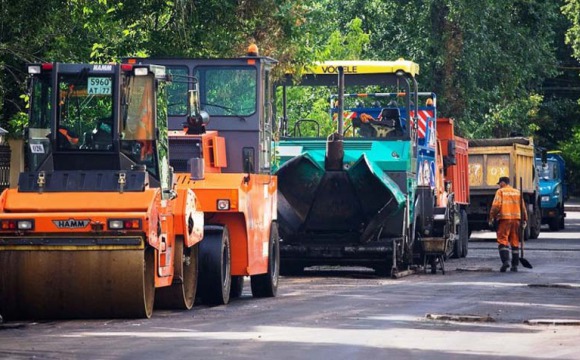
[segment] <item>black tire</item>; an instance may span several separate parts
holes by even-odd
[[[237,298],[241,297],[243,291],[244,283],[244,276],[239,276],[235,275],[237,276],[231,276],[231,278],[230,299]]]
[[[461,225],[459,233],[460,242],[462,247],[461,256],[463,258],[467,257],[468,252],[469,236],[469,232],[468,226],[469,228],[467,213],[465,209],[460,209],[460,223]]]
[[[268,270],[266,274],[254,275],[250,276],[251,283],[252,295],[255,297],[275,297],[277,293],[278,284],[280,269],[280,252],[278,227],[276,222],[271,222],[269,241],[268,266]]]
[[[564,230],[565,228],[565,220],[564,211],[562,207],[560,214],[561,212],[560,229],[560,230]]]
[[[196,295],[198,278],[198,259],[199,243],[189,248],[184,248],[184,241],[182,237],[178,237],[175,241],[175,249],[174,266],[175,270],[173,283],[171,286],[159,288],[156,293],[155,304],[157,308],[164,309],[171,309],[188,310],[192,308],[194,304]]]
[[[550,219],[549,223],[548,223],[550,231],[554,231],[553,232],[561,230],[560,229],[560,223],[561,219],[560,216],[556,216],[556,217]]]
[[[226,226],[219,226],[209,225],[204,228],[204,239],[200,242],[199,251],[199,295],[205,305],[220,305],[227,304],[230,298],[231,280],[231,252],[229,232]]]
[[[539,205],[536,205],[533,216],[532,221],[530,225],[530,239],[536,239],[539,237],[541,230],[541,223],[542,219],[541,212]]]
[[[463,252],[463,248],[462,239],[460,235],[462,231],[461,229],[462,225],[459,225],[458,234],[455,239],[453,243],[453,251],[451,255],[451,258],[458,258],[462,257]]]
[[[523,232],[524,234],[524,241],[528,241],[531,237],[530,238],[531,232],[531,225],[528,223],[526,227]]]

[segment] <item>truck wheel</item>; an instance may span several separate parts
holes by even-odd
[[[244,283],[244,276],[232,276],[231,279],[230,298],[238,298],[242,295]]]
[[[226,226],[215,226],[209,225],[204,228],[204,239],[200,242],[199,251],[200,260],[199,265],[200,272],[199,277],[199,286],[200,296],[204,304],[211,305],[220,305],[227,304],[230,298],[231,280],[231,253],[229,232]]]
[[[530,230],[530,239],[537,239],[539,236],[541,231],[541,227],[542,217],[540,208],[539,203],[536,202],[536,204],[531,224],[529,224]]]
[[[561,216],[560,225],[560,229],[563,230],[565,229],[565,217],[563,216]],[[564,214],[563,209],[561,210],[561,214]]]
[[[460,210],[460,222],[458,227],[456,240],[454,243],[452,258],[461,258],[467,256],[467,245],[469,237],[468,225],[467,216],[465,210]]]
[[[462,258],[463,248],[462,240],[461,236],[462,230],[463,225],[460,224],[458,228],[458,233],[453,244],[453,252],[451,256],[453,258]]]
[[[465,225],[461,227],[461,229],[460,236],[462,240],[463,249],[462,253],[462,257],[467,257],[468,253],[468,246],[469,242],[470,232],[468,228],[468,219],[466,210],[462,209],[461,212],[461,223]]]
[[[266,274],[254,275],[250,277],[251,283],[252,295],[255,297],[275,297],[277,293],[280,267],[280,256],[278,227],[276,222],[271,222],[269,241],[268,266],[268,270]]]
[[[171,286],[159,288],[156,293],[155,304],[157,308],[168,309],[175,309],[188,310],[192,308],[194,303],[196,294],[198,277],[198,243],[189,248],[184,248],[183,238],[181,237],[175,239],[175,256],[174,264],[175,270],[174,277],[174,281]]]
[[[557,215],[559,216],[553,217],[555,218],[550,219],[549,223],[549,227],[550,231],[559,231],[560,229],[561,216]]]

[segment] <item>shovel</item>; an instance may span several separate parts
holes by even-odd
[[[523,199],[523,188],[522,179],[520,176],[520,198],[521,202],[520,207],[520,228],[519,226],[520,232],[520,243],[521,241],[520,250],[520,256],[519,260],[522,266],[526,268],[532,269],[533,267],[528,260],[524,259],[524,232],[525,230],[523,225],[524,223],[524,209],[525,203]]]

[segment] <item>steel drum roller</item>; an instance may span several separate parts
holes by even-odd
[[[107,318],[135,318],[150,317],[152,312],[155,292],[154,281],[154,254],[152,250],[135,249],[131,250],[10,250],[0,251],[0,301],[0,311],[6,319]]]

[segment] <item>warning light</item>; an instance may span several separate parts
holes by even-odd
[[[258,48],[256,44],[250,44],[248,47],[247,52],[248,56],[258,56]]]

